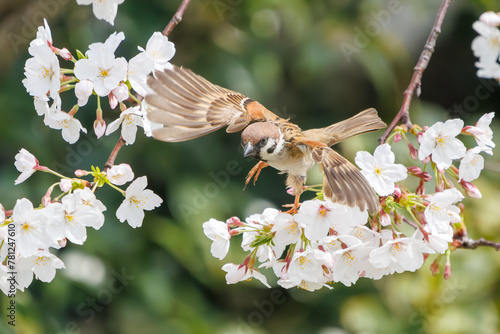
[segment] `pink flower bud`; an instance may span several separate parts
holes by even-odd
[[[70,179],[61,179],[60,184],[59,182],[59,186],[61,190],[61,191],[66,192],[70,191],[72,188],[72,180]]]
[[[413,175],[415,176],[419,176],[422,172],[421,168],[420,168],[416,166],[409,166],[411,167],[407,167],[408,172]]]
[[[446,263],[445,269],[444,271],[444,275],[443,275],[445,280],[448,280],[451,276],[451,267],[450,263]]]
[[[118,104],[118,103],[123,101],[127,99],[128,97],[128,87],[124,84],[123,83],[113,89],[108,96],[111,109],[115,109]]]
[[[91,94],[92,94],[94,85],[93,84],[90,80],[82,80],[75,85],[75,94],[78,99],[78,106],[82,106],[86,105]]]
[[[94,128],[94,133],[95,133],[97,138],[98,138],[102,137],[105,133],[106,129],[106,123],[105,121],[101,119],[100,121],[96,119],[93,126]]]
[[[421,177],[424,182],[428,182],[432,180],[432,176],[428,173],[427,172],[423,172],[420,177]]]
[[[477,187],[470,182],[469,182],[462,180],[461,179],[460,183],[464,190],[466,191],[467,195],[473,198],[482,198],[482,195]]]
[[[423,135],[423,132],[421,132],[417,134],[417,141],[420,145],[421,142],[421,139]]]
[[[440,266],[439,261],[437,258],[430,266],[431,274],[432,276],[436,276],[439,272],[440,270]]]
[[[80,177],[88,175],[88,172],[84,170],[79,169],[74,172],[75,176]]]
[[[422,161],[424,164],[429,163],[431,159],[430,156],[426,156],[428,157],[425,157]]]
[[[62,48],[64,49],[59,50],[59,54],[63,59],[68,60],[72,60],[73,58],[72,54],[70,52],[67,48]]]
[[[391,220],[390,216],[386,213],[384,213],[380,215],[380,222],[382,226],[390,226],[391,224]]]
[[[399,198],[402,196],[402,192],[399,186],[396,185],[394,190],[393,195],[394,197]]]
[[[442,192],[445,188],[445,186],[444,181],[440,180],[442,181],[436,183],[435,190],[435,192]]]
[[[110,108],[113,109],[115,109],[118,104],[118,100],[116,96],[111,93],[108,96]]]
[[[478,136],[483,135],[485,134],[483,130],[475,126],[465,126],[460,133],[474,136]]]
[[[411,142],[408,142],[408,145],[410,153],[410,157],[414,160],[418,160],[418,152],[415,148]]]
[[[52,201],[50,196],[51,192],[52,191],[48,191],[42,198],[41,203],[44,207],[48,206],[51,202]]]
[[[235,227],[242,226],[243,224],[239,218],[235,216],[234,216],[226,220],[227,225],[228,223],[228,227]]]
[[[495,13],[491,11],[490,11],[483,13],[479,18],[480,21],[490,26],[495,27],[500,26],[500,13]]]
[[[394,143],[399,142],[401,139],[402,138],[401,133],[396,133],[394,137]]]
[[[65,238],[63,239],[58,241],[59,246],[62,248],[66,246],[67,244],[67,239]]]
[[[424,195],[425,193],[425,184],[423,180],[424,179],[421,179],[417,188],[416,189],[415,193],[418,195]]]

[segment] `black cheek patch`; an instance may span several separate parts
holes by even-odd
[[[273,153],[277,146],[277,143],[276,143],[267,149],[267,153],[269,154]]]

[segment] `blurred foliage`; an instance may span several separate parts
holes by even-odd
[[[300,290],[267,289],[254,281],[227,286],[220,266],[227,262],[240,263],[243,259],[235,238],[229,256],[222,262],[211,257],[201,224],[212,217],[222,220],[234,215],[243,218],[268,206],[279,207],[293,200],[284,191],[284,177],[266,168],[256,185],[242,192],[244,177],[254,162],[242,158],[238,135],[221,132],[187,143],[167,144],[139,135],[136,144],[121,149],[116,163],[129,162],[137,176],[147,175],[151,188],[166,200],[160,209],[147,213],[143,226],[135,230],[118,222],[114,214],[121,200],[119,193],[103,188],[98,195],[108,207],[106,223],[98,232],[88,228],[88,240],[83,246],[70,245],[58,253],[69,268],[58,272],[52,284],[34,282],[26,292],[17,294],[17,327],[7,326],[5,315],[6,296],[2,296],[0,333],[75,333],[337,333],[495,333],[499,332],[500,282],[500,256],[493,249],[459,250],[452,254],[452,277],[449,281],[429,275],[429,261],[418,272],[396,275],[377,281],[360,279],[356,285],[311,293]],[[363,109],[374,106],[386,122],[390,122],[398,110],[416,62],[436,16],[440,1],[256,0],[193,0],[183,19],[170,36],[178,51],[172,62],[190,68],[214,82],[257,99],[272,110],[306,128],[323,126],[344,119]],[[66,145],[59,133],[44,126],[21,82],[28,44],[44,16],[51,26],[55,46],[85,51],[89,43],[105,40],[112,31],[124,31],[126,38],[116,53],[129,59],[137,53],[137,44],[144,47],[152,32],[163,30],[181,1],[152,0],[148,1],[127,0],[120,6],[114,28],[94,17],[89,6],[78,6],[71,0],[17,1],[3,0],[0,9],[3,55],[0,59],[0,203],[11,209],[18,198],[26,197],[37,203],[54,179],[38,172],[20,186],[12,185],[18,174],[13,164],[16,151],[26,147],[41,163],[69,175],[77,168],[90,169],[91,164],[102,166],[117,140],[118,134],[96,140],[94,134],[84,135],[76,145]],[[471,24],[486,10],[500,11],[497,0],[453,1],[431,62],[423,77],[421,96],[411,104],[412,120],[423,126],[458,115],[471,125],[484,113],[499,109],[500,95],[498,84],[479,80],[475,75],[474,58],[469,46],[476,35]],[[500,162],[497,155],[486,158],[487,167],[477,184],[485,197],[481,200],[466,200],[466,221],[471,237],[499,241]],[[351,139],[337,147],[351,161],[358,149],[373,151],[380,132]],[[77,114],[91,133],[93,113],[91,104]],[[348,58],[340,45],[355,45],[364,33],[367,39]],[[487,98],[477,98],[477,87],[491,87]],[[103,115],[110,123],[119,113],[107,110]],[[62,103],[67,107],[75,103],[67,92]],[[318,170],[311,173],[310,183],[319,182]],[[404,142],[394,146],[405,156]],[[457,115],[456,106],[464,106],[465,113]],[[5,39],[16,34],[18,44]],[[397,14],[387,11],[396,4]],[[497,120],[492,129],[500,134]]]

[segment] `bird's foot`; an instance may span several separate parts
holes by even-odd
[[[255,186],[255,183],[257,180],[259,176],[262,169],[268,166],[270,166],[265,162],[261,161],[255,165],[249,172],[245,180],[245,185],[244,189],[246,189],[247,186],[253,177],[254,179],[253,183]]]

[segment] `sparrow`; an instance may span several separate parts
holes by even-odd
[[[146,102],[154,108],[146,115],[150,121],[162,124],[164,126],[153,130],[153,137],[158,140],[169,142],[182,142],[203,136],[225,127],[228,133],[241,132],[241,140],[245,157],[250,156],[260,161],[249,172],[245,182],[246,186],[254,177],[254,184],[263,168],[270,166],[287,175],[286,184],[295,196],[292,212],[297,212],[299,201],[308,172],[318,162],[324,175],[323,186],[324,197],[334,202],[354,207],[374,213],[380,209],[380,200],[366,179],[354,165],[330,147],[343,140],[356,135],[377,130],[386,127],[373,108],[367,109],[348,119],[323,128],[311,129],[303,131],[295,124],[276,115],[258,102],[239,93],[216,85],[186,68],[174,66],[169,69],[155,72],[154,76],[149,76],[147,82],[152,92],[145,97]]]

